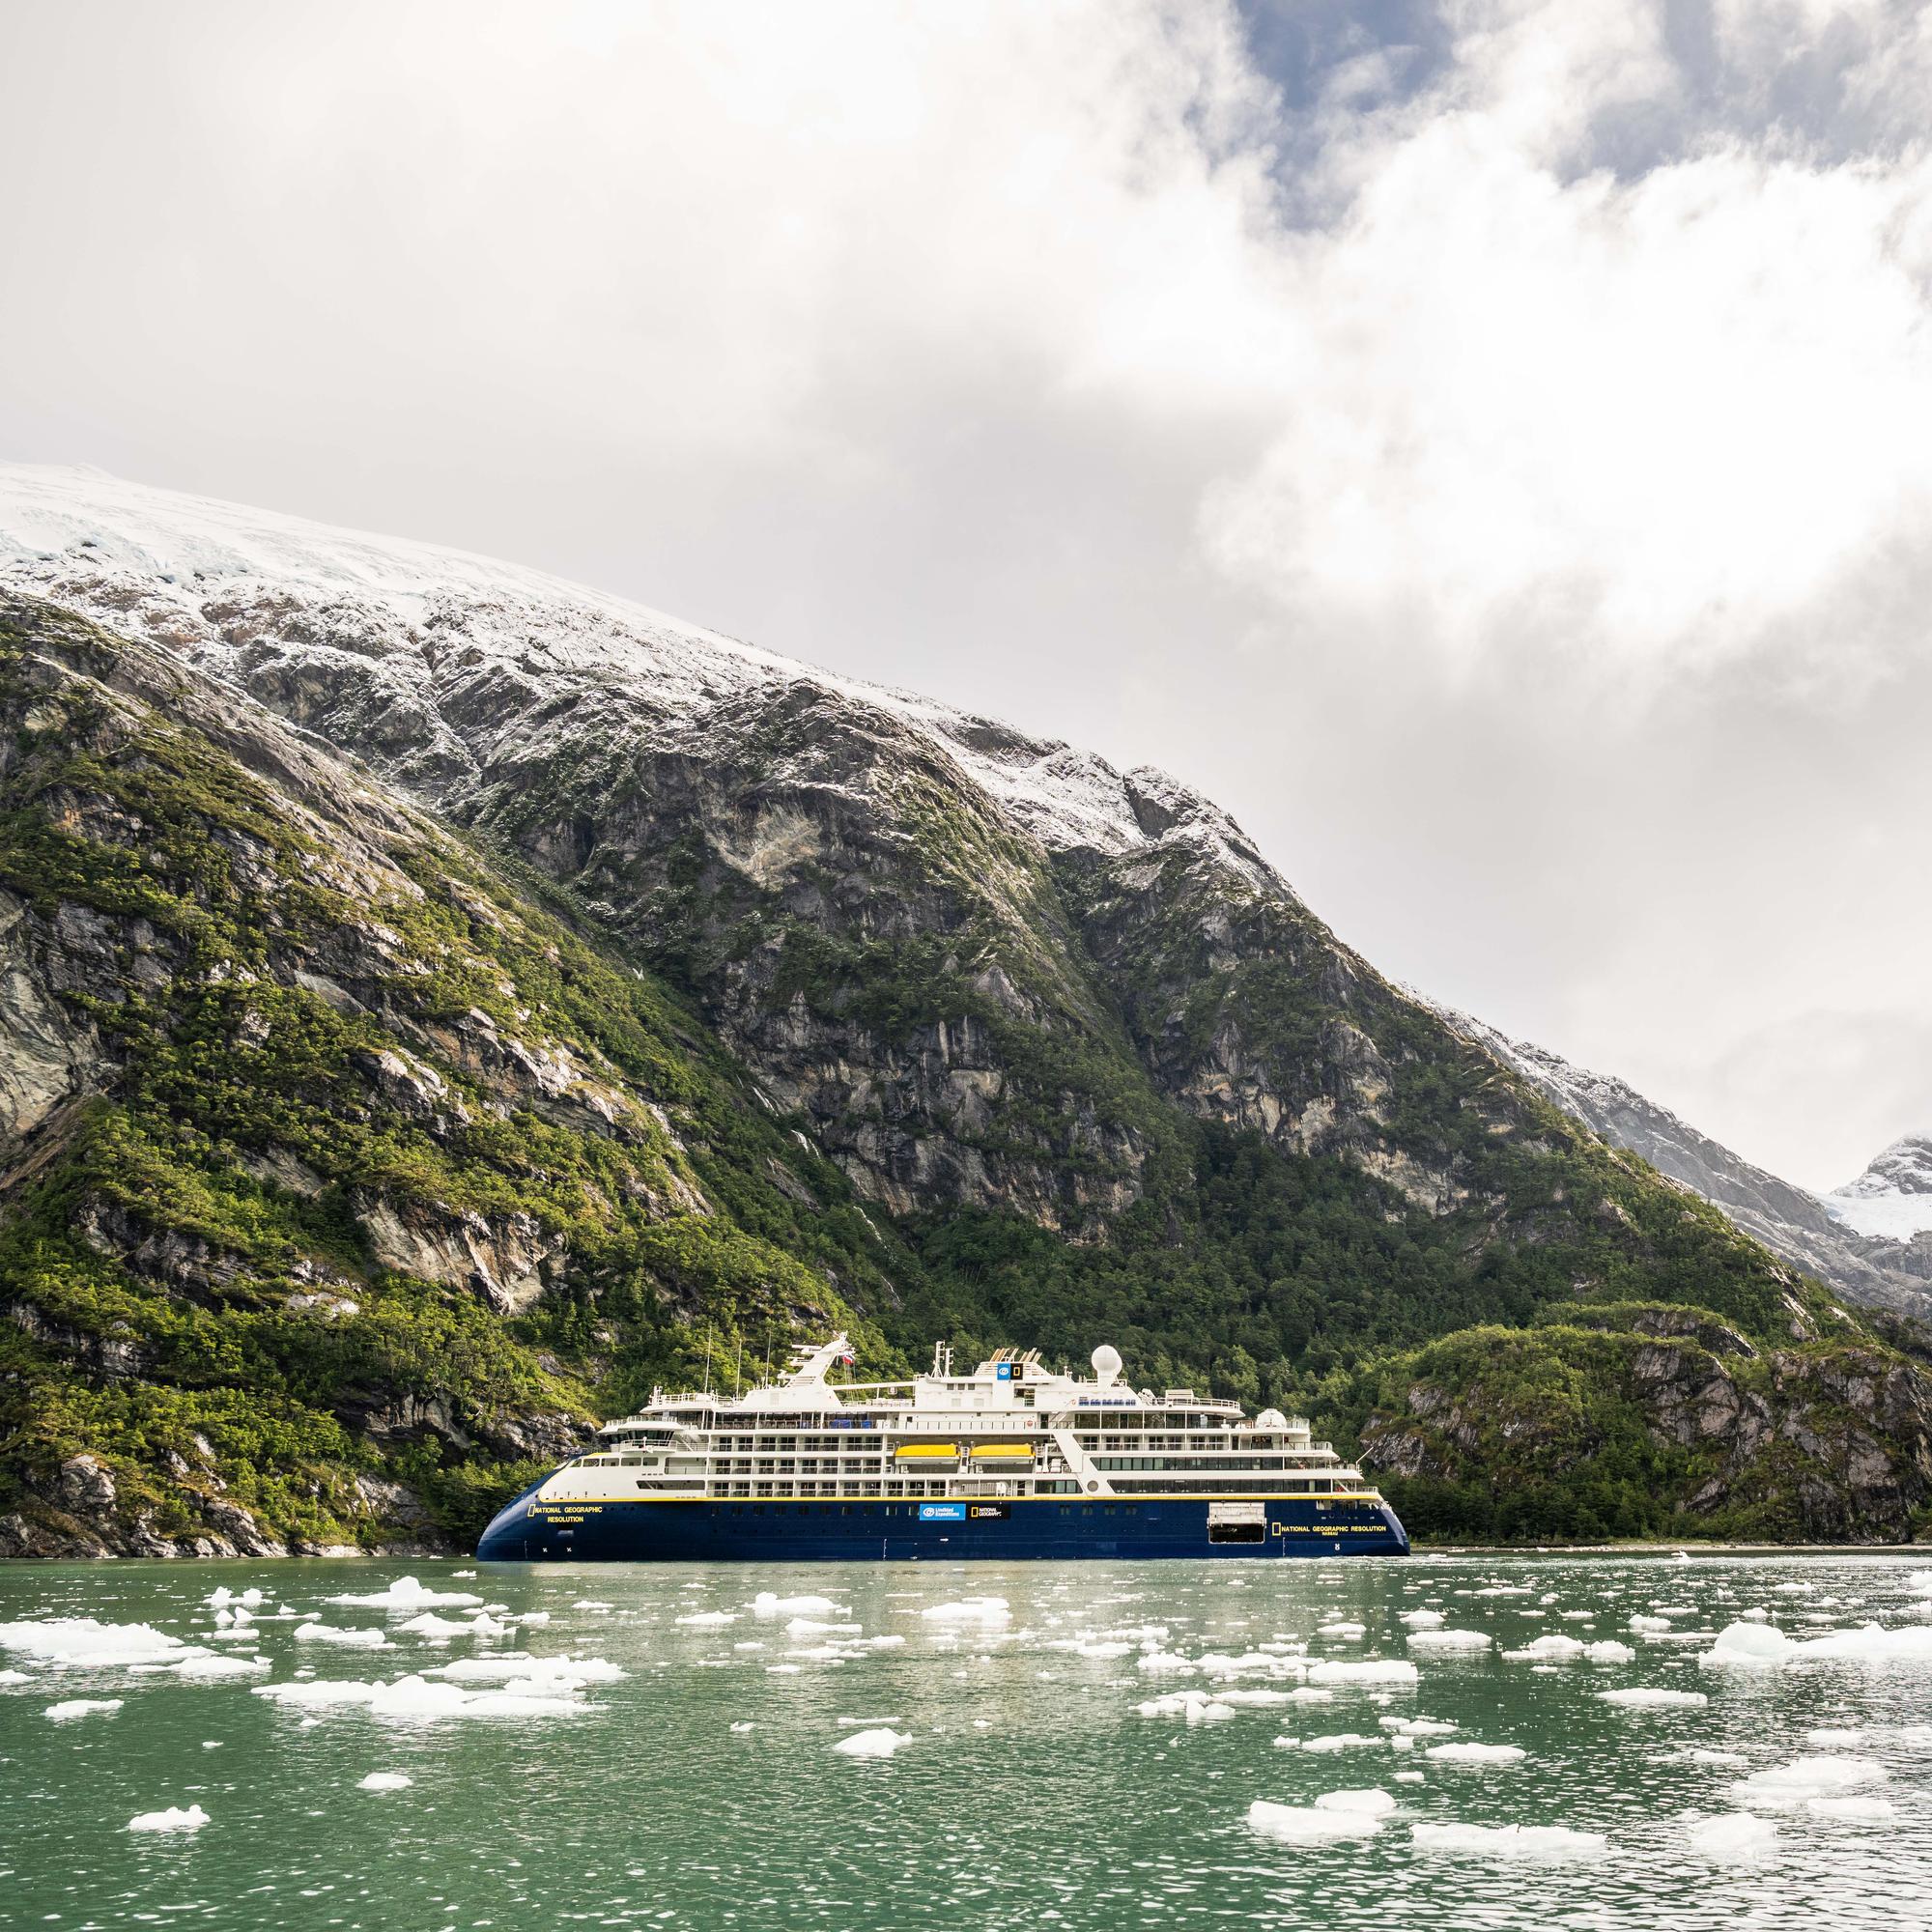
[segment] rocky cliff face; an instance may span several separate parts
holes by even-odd
[[[515,568],[132,489],[86,473],[0,471],[0,579],[34,593],[10,614],[0,999],[16,1018],[0,1052],[0,1280],[14,1306],[14,1541],[113,1539],[70,1504],[102,1469],[125,1548],[231,1540],[233,1506],[286,1545],[456,1534],[482,1498],[651,1379],[806,1322],[848,1321],[882,1367],[944,1336],[1083,1352],[1107,1334],[1150,1380],[1209,1380],[1253,1400],[1342,1405],[1389,1350],[1584,1303],[1694,1303],[1763,1350],[1802,1336],[1818,1355],[1886,1345],[1797,1273],[1546,1096],[1511,1053],[1391,985],[1331,934],[1221,811],[1170,780],[807,668]],[[262,1430],[255,1384],[298,1419],[286,1439]],[[1492,1442],[1487,1481],[1508,1482],[1509,1448]]]
[[[1781,1347],[1756,1344],[1735,1327],[1681,1308],[1655,1307],[1574,1311],[1536,1330],[1492,1336],[1476,1350],[1452,1341],[1419,1352],[1381,1390],[1389,1405],[1364,1430],[1364,1448],[1408,1496],[1412,1532],[1453,1497],[1452,1519],[1466,1527],[1473,1490],[1479,1531],[1587,1537],[1639,1528],[1661,1534],[1723,1533],[1774,1540],[1882,1542],[1911,1537],[1932,1497],[1932,1381],[1912,1364],[1882,1349],[1855,1346],[1820,1352],[1800,1333]],[[1497,1492],[1492,1475],[1504,1444],[1515,1474],[1508,1492]],[[1594,1472],[1581,1493],[1559,1479],[1580,1465]]]
[[[881,1291],[869,1257],[810,1269],[769,1236],[798,1239],[796,1202],[820,1203],[836,1171],[774,1127],[747,1122],[743,1084],[687,1013],[586,946],[416,810],[258,706],[154,650],[41,605],[0,599],[0,905],[11,1026],[0,1042],[0,1392],[12,1506],[0,1509],[0,1553],[212,1553],[441,1542],[463,1519],[465,1486],[559,1457],[581,1438],[612,1355],[684,1316],[857,1321],[833,1285],[841,1276]]]
[[[1905,1136],[1882,1151],[1857,1179],[1824,1197],[1824,1206],[1838,1225],[1869,1239],[1903,1245],[1916,1245],[1922,1261],[1932,1249],[1932,1137],[1916,1134]]]

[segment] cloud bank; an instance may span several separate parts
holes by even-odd
[[[20,85],[6,121],[0,442],[11,456],[64,461],[524,558],[856,673],[910,685],[1179,773],[1227,803],[1341,932],[1399,976],[1636,1083],[1765,1164],[1828,1186],[1932,1111],[1932,1031],[1924,1020],[1932,669],[1922,618],[1932,560],[1932,9],[1869,0],[1255,0],[1240,8],[1108,0],[923,6],[480,5],[153,8],[80,0],[7,15],[0,49]]]

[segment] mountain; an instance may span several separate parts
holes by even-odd
[[[1719,1208],[1734,1223],[1804,1271],[1861,1303],[1925,1320],[1932,1312],[1932,1241],[1914,1242],[1912,1236],[1932,1228],[1932,1142],[1920,1137],[1900,1141],[1847,1188],[1821,1198],[1759,1169],[1615,1078],[1577,1067],[1542,1047],[1511,1038],[1467,1015],[1441,1009],[1446,1021],[1516,1069],[1557,1106],[1616,1147],[1637,1153],[1660,1172]]]
[[[91,471],[0,469],[4,668],[0,842],[0,1299],[12,1322],[0,1357],[0,1547],[18,1551],[426,1545],[460,1538],[529,1465],[659,1378],[730,1376],[803,1326],[848,1323],[870,1370],[903,1365],[940,1337],[1080,1354],[1110,1338],[1145,1382],[1195,1381],[1310,1409],[1383,1467],[1397,1500],[1437,1533],[1903,1535],[1932,1498],[1932,1390],[1910,1332],[1846,1308],[1700,1202],[1552,1105],[1506,1055],[1389,982],[1329,932],[1225,813],[1172,780],[806,666],[513,566],[123,485]]]
[[[1916,1236],[1932,1232],[1932,1135],[1917,1134],[1904,1137],[1884,1150],[1856,1179],[1823,1198],[1825,1206],[1837,1222],[1862,1236],[1896,1241],[1910,1241]]]

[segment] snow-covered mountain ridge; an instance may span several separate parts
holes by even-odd
[[[90,468],[0,464],[0,580],[110,621],[130,619],[205,668],[247,687],[273,686],[279,668],[321,669],[365,685],[393,740],[420,731],[409,775],[441,791],[476,776],[479,760],[438,711],[443,696],[498,679],[538,708],[561,703],[586,683],[617,682],[641,707],[656,744],[699,747],[721,713],[774,685],[807,684],[904,722],[939,747],[1030,836],[1050,850],[1088,849],[1111,856],[1151,849],[1164,837],[1201,840],[1259,883],[1268,868],[1236,825],[1198,794],[1152,767],[1120,773],[1099,756],[905,693],[850,679],[540,571],[442,547],[365,533],[125,481]],[[298,600],[301,616],[278,650],[270,619],[287,624]]]
[[[1161,1085],[1197,1113],[1263,1130],[1297,1151],[1348,1145],[1366,1167],[1437,1212],[1470,1199],[1466,1176],[1377,1139],[1389,1068],[1348,1008],[1375,977],[1323,931],[1238,827],[1208,801],[1152,768],[1120,772],[1094,754],[898,691],[849,680],[622,599],[507,562],[127,483],[93,469],[0,465],[0,581],[156,642],[364,761],[434,808],[504,839],[569,883],[614,924],[659,947],[668,919],[698,935],[679,966],[783,1105],[815,1113],[865,1188],[896,1208],[996,1197],[1050,1220],[1133,1198],[1146,1150],[1139,1129],[1076,1111],[1074,1180],[1018,1159],[997,1118],[1017,1088],[1009,1059],[971,1018],[938,1029],[917,1053],[882,1049],[874,1028],[822,1015],[806,1025],[781,926],[799,923],[899,949],[921,934],[960,933],[974,894],[999,898],[997,943],[981,934],[955,970],[965,996],[1034,1028],[1051,1008],[1079,1027],[1101,1025],[1080,955],[1135,952],[1184,903],[1198,957],[1165,966],[1146,1010],[1129,1012]],[[1907,1216],[1877,1184],[1827,1204],[1751,1166],[1632,1090],[1458,1014],[1450,1027],[1612,1145],[1634,1151],[1797,1264],[1863,1301],[1918,1307],[1932,1268],[1907,1242],[1868,1240]],[[1255,1040],[1255,1017],[1195,1038],[1201,972],[1225,988],[1244,954],[1279,949],[1284,918],[1334,1007],[1321,1059],[1285,1085]],[[964,825],[980,876],[934,900],[929,865],[906,871],[907,801],[916,825]],[[1069,941],[1061,911],[1039,924],[1040,865],[1076,883],[1092,930]],[[680,882],[695,839],[707,855],[702,907]],[[731,949],[750,918],[764,930],[749,954]],[[1013,955],[1037,969],[1023,984]]]

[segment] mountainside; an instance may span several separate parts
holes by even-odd
[[[1615,1078],[1579,1068],[1542,1047],[1516,1040],[1466,1015],[1442,1009],[1444,1018],[1517,1070],[1556,1105],[1611,1144],[1637,1153],[1658,1170],[1720,1208],[1733,1222],[1799,1267],[1865,1305],[1889,1309],[1923,1321],[1932,1312],[1932,1239],[1914,1241],[1914,1235],[1932,1228],[1932,1142],[1911,1137],[1889,1150],[1850,1187],[1821,1198],[1759,1169]]]
[[[60,471],[0,470],[0,580],[20,592],[5,616],[5,1042],[0,1054],[0,1264],[12,1548],[183,1548],[457,1538],[524,1467],[659,1377],[720,1373],[803,1325],[844,1321],[876,1369],[952,1338],[1080,1353],[1110,1338],[1141,1381],[1198,1381],[1310,1409],[1366,1444],[1442,1532],[1904,1534],[1932,1493],[1925,1378],[1916,1359],[1709,1209],[1550,1104],[1506,1057],[1383,980],[1329,933],[1222,812],[1170,780],[810,669],[526,571]]]

